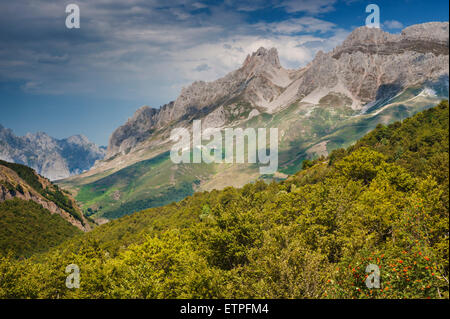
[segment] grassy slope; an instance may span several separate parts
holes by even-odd
[[[76,198],[92,213],[101,212],[95,217],[117,218],[147,208],[166,205],[174,201],[178,201],[194,193],[194,187],[200,183],[202,179],[206,179],[210,173],[214,168],[204,164],[186,165],[176,165],[171,162],[168,153],[164,153],[154,158],[139,162],[89,184],[82,186]]]

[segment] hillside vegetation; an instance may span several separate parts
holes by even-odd
[[[14,199],[0,202],[0,256],[4,256],[10,254],[14,257],[28,257],[35,253],[40,253],[46,251],[50,248],[58,245],[65,240],[77,234],[81,234],[82,232],[65,220],[56,214],[52,214],[40,205],[31,201],[27,201],[16,198]]]
[[[81,222],[84,223],[84,220],[82,219],[81,212],[77,211],[71,199],[55,184],[53,184],[49,181],[41,177],[31,168],[21,164],[11,163],[4,161],[0,160],[0,165],[7,167],[11,169],[16,172],[19,177],[30,186],[37,192],[45,198],[53,202],[60,208],[64,210]]]
[[[404,121],[385,126],[380,125],[350,148],[333,151],[329,157],[305,162],[304,169],[282,182],[267,184],[261,181],[246,185],[240,189],[229,187],[221,191],[197,193],[177,203],[144,211],[112,221],[41,256],[18,262],[9,256],[0,259],[0,298],[44,297],[51,298],[448,298],[449,201],[448,184],[449,156],[449,103],[445,101]],[[79,265],[81,272],[81,288],[72,290],[65,288],[65,267],[73,263]],[[365,267],[375,263],[381,271],[381,289],[367,289]]]

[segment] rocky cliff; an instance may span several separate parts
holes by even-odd
[[[331,91],[337,91],[345,94],[352,98],[354,108],[360,108],[367,103],[392,97],[408,87],[419,84],[436,81],[448,81],[448,74],[449,64],[448,57],[449,23],[431,23],[416,25],[406,28],[399,34],[390,34],[375,28],[360,27],[353,31],[343,43],[331,52],[327,53],[319,52],[313,61],[307,66],[299,84],[298,97],[310,101],[317,101]]]

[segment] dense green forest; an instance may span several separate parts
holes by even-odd
[[[0,202],[0,255],[5,255],[10,254],[15,258],[28,257],[34,253],[44,252],[50,248],[56,246],[66,239],[82,232],[59,216],[51,213],[40,205],[32,201],[27,201],[16,198],[14,199]]]
[[[437,106],[398,123],[378,127],[351,147],[334,151],[329,157],[305,163],[303,170],[279,183],[256,182],[237,189],[230,187],[220,191],[197,193],[177,203],[150,209],[117,219],[81,236],[76,236],[49,252],[18,261],[11,255],[0,257],[0,298],[17,298],[448,298],[449,200],[448,180],[449,166],[449,103],[445,101]],[[81,286],[78,290],[65,288],[65,266],[76,263],[81,268]],[[381,273],[381,288],[367,289],[365,266],[376,263]]]

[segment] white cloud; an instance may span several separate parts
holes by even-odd
[[[383,25],[384,26],[389,29],[401,29],[405,26],[402,23],[396,20],[388,20],[384,22]]]
[[[281,22],[269,23],[265,23],[261,24],[259,28],[263,30],[268,31],[284,34],[303,33],[313,33],[318,32],[323,33],[332,30],[336,25],[333,23],[311,17],[304,17],[300,18],[289,19]]]
[[[287,12],[305,12],[313,14],[327,12],[335,10],[333,5],[336,3],[336,0],[285,0],[287,1],[282,1],[281,6],[285,8]]]
[[[204,43],[181,52],[172,52],[167,68],[174,69],[178,72],[179,78],[177,89],[187,85],[196,80],[212,81],[223,76],[227,73],[240,67],[248,54],[256,51],[260,46],[268,48],[274,47],[277,48],[282,66],[289,68],[294,69],[304,66],[312,60],[316,52],[320,50],[325,51],[329,51],[344,40],[348,33],[346,30],[337,29],[333,36],[324,38],[308,35],[299,36],[293,35],[288,35],[266,34],[265,36],[257,35],[244,35],[234,36],[220,41]],[[195,68],[203,64],[208,65],[209,69],[192,72]]]

